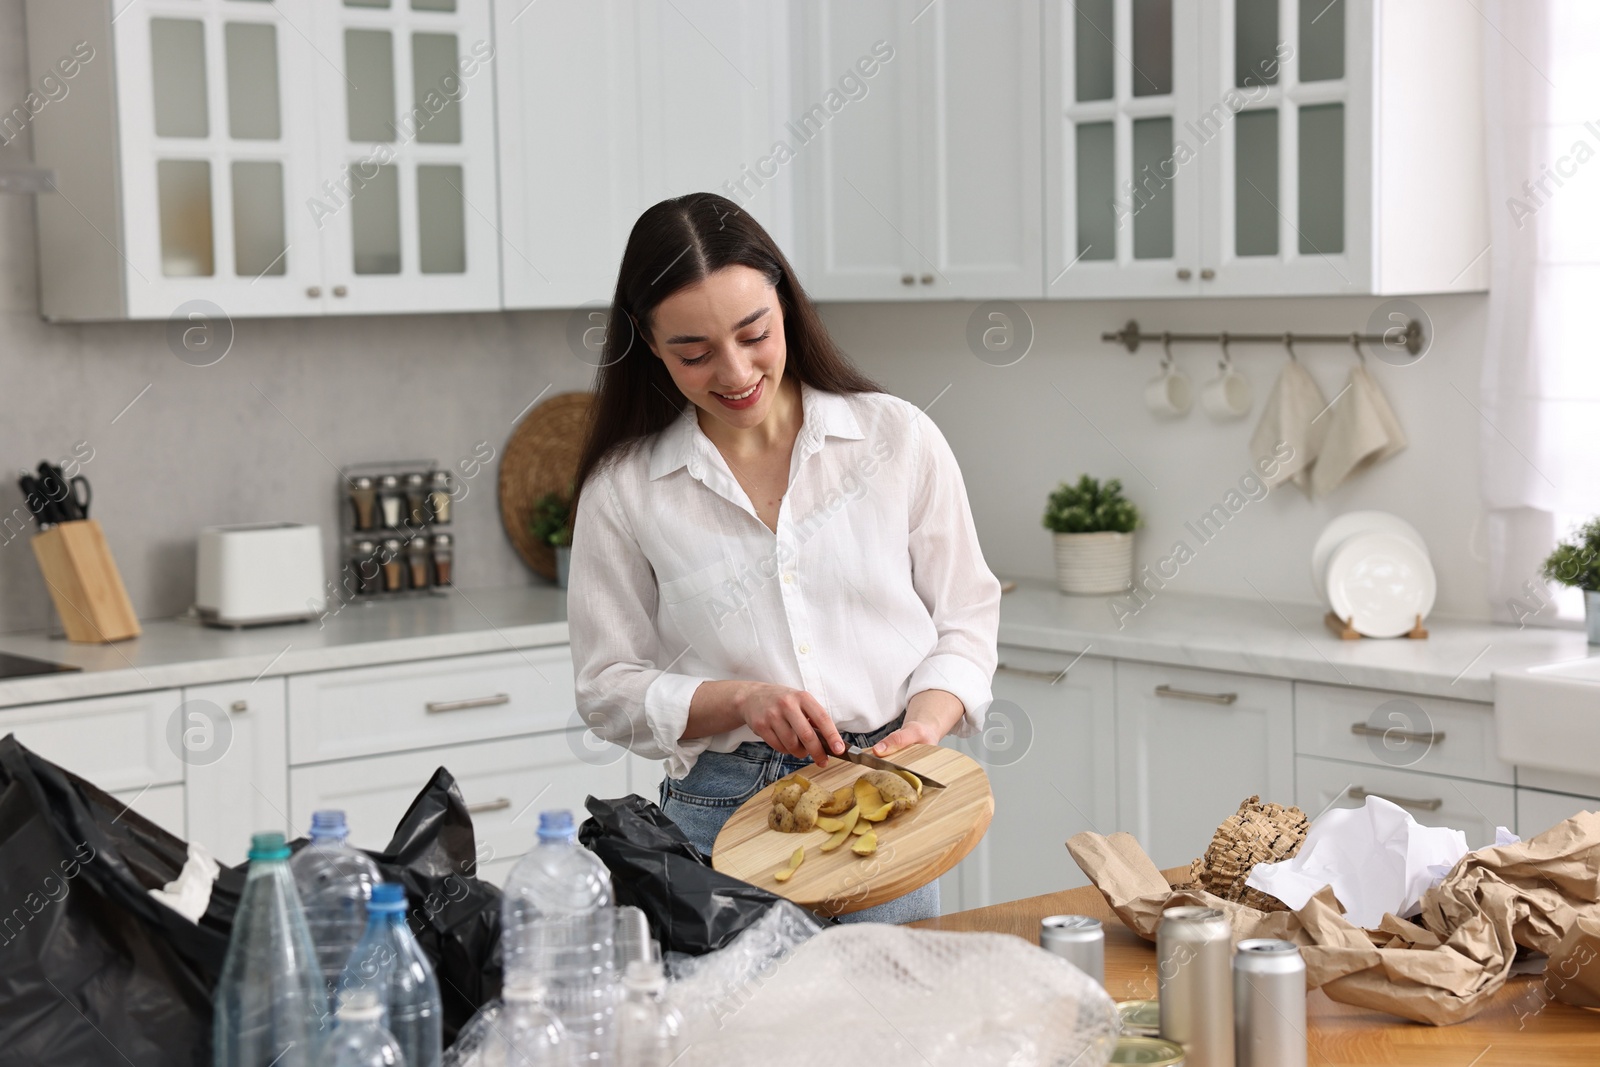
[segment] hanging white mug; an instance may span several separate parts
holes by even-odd
[[[1218,420],[1232,420],[1242,418],[1250,411],[1253,401],[1253,390],[1249,379],[1234,370],[1227,348],[1227,342],[1224,337],[1223,344],[1224,356],[1219,362],[1219,375],[1204,386],[1201,392],[1201,404],[1210,416]]]
[[[1144,397],[1147,408],[1155,415],[1163,417],[1178,417],[1187,413],[1193,404],[1194,390],[1190,377],[1174,366],[1169,348],[1166,348],[1161,364],[1161,374],[1147,384],[1144,391]]]

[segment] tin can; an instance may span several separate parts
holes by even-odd
[[[1152,1037],[1127,1036],[1120,1038],[1108,1062],[1112,1065],[1147,1065],[1151,1067],[1185,1067],[1186,1060],[1183,1046],[1171,1041]]]
[[[1120,1001],[1117,1006],[1124,1034],[1132,1036],[1156,1037],[1160,1035],[1159,1003],[1155,1000],[1147,999]]]
[[[1162,1037],[1184,1045],[1188,1067],[1235,1067],[1231,926],[1225,914],[1216,908],[1178,907],[1164,911],[1157,933],[1158,994]]]
[[[1081,915],[1055,915],[1044,918],[1041,922],[1039,938],[1041,947],[1069,961],[1103,987],[1104,983],[1104,932],[1102,924],[1098,919]]]
[[[1233,960],[1237,1067],[1306,1067],[1308,1042],[1306,1027],[1306,966],[1296,944],[1278,939],[1249,939],[1240,942]]]

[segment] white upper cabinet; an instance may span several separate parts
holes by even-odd
[[[794,129],[802,177],[798,233],[803,281],[813,296],[827,300],[951,299],[1042,296],[1041,206],[1039,4],[1033,0],[996,4],[980,0],[908,1],[866,4],[823,0],[800,7]]]
[[[1483,289],[1487,282],[1480,56],[1482,21],[1470,5],[1436,0],[1051,0],[1046,17],[1046,268],[1051,296],[1108,296],[1379,294]]]
[[[610,300],[628,235],[640,212],[662,200],[696,191],[720,192],[751,212],[787,250],[791,242],[793,193],[792,136],[785,128],[788,111],[788,5],[757,0],[505,0],[495,0],[505,303],[509,308],[570,307]]]

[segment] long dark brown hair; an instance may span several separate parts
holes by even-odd
[[[665,298],[728,266],[741,265],[760,271],[779,294],[786,348],[785,375],[818,389],[841,394],[882,391],[852,366],[833,342],[781,250],[762,226],[731,199],[703,191],[663,201],[647,209],[634,224],[622,259],[596,381],[588,435],[575,480],[576,494],[601,465],[637,446],[678,418],[688,401],[674,383],[663,361],[652,353],[644,338],[651,332],[653,312]]]

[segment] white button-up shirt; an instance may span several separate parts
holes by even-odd
[[[692,695],[703,680],[746,679],[806,690],[821,703],[841,731],[871,732],[899,716],[911,695],[930,688],[949,691],[965,704],[957,735],[976,732],[992,699],[1000,587],[983,560],[959,467],[941,432],[914,405],[885,394],[837,395],[802,385],[803,414],[775,532],[766,526],[688,404],[682,418],[592,475],[581,495],[573,534],[568,607],[578,710],[595,732],[646,757],[666,759],[669,776],[683,778],[703,750],[723,752],[759,737],[747,726],[709,737],[683,740]]]

